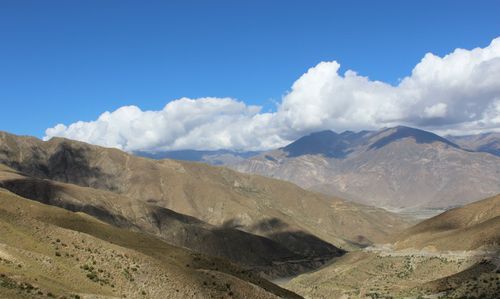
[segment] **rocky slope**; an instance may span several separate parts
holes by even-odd
[[[300,298],[300,296],[278,287],[238,266],[221,259],[210,257],[170,245],[157,238],[148,235],[114,227],[82,213],[76,213],[32,201],[15,195],[0,187],[0,298],[201,298],[289,298]]]
[[[329,265],[318,271],[301,275],[284,286],[308,298],[357,298],[416,297],[427,296],[443,298],[496,298],[500,292],[500,196],[495,196],[460,208],[451,210],[425,221],[410,228],[396,238],[393,244],[368,248],[362,251],[349,253],[336,259]]]
[[[0,162],[33,179],[49,180],[109,192],[131,201],[129,212],[121,211],[128,221],[133,216],[147,224],[152,209],[166,209],[194,217],[217,228],[237,230],[264,237],[299,255],[316,256],[328,252],[337,252],[327,242],[339,247],[350,248],[357,245],[383,241],[389,234],[402,230],[406,224],[400,217],[382,210],[348,202],[302,189],[290,183],[258,176],[241,174],[228,169],[197,163],[163,160],[159,161],[136,157],[121,151],[58,138],[45,142],[32,138],[0,133]],[[104,206],[106,210],[119,210],[128,205],[116,204],[122,199],[117,199]]]
[[[396,210],[407,209],[448,208],[465,204],[500,193],[500,158],[490,154],[468,151],[446,139],[426,131],[405,127],[395,127],[374,132],[364,131],[358,133],[346,132],[339,134],[329,131],[315,133],[304,137],[281,149],[263,153],[257,156],[231,166],[238,171],[260,174],[293,182],[305,188],[338,196],[363,203]]]
[[[493,133],[486,133],[474,135],[458,136],[447,136],[447,140],[448,139],[465,149],[473,151],[490,153],[497,156],[500,156],[500,133]]]
[[[253,272],[262,272],[272,276],[279,275],[289,275],[296,272],[314,268],[333,257],[344,252],[330,244],[312,236],[307,245],[308,251],[301,254],[294,252],[277,242],[267,238],[248,233],[229,227],[216,227],[193,217],[180,214],[168,209],[143,203],[111,192],[43,179],[30,178],[0,164],[0,186],[26,198],[67,209],[76,212],[83,212],[115,226],[156,235],[171,244],[187,248],[210,255],[226,258],[251,268]]]
[[[459,208],[449,210],[437,216],[424,221],[406,230],[395,238],[396,240],[395,247],[398,249],[410,248],[423,249],[425,248],[435,250],[474,250],[480,248],[497,247],[500,243],[500,194],[493,197],[478,201]]]

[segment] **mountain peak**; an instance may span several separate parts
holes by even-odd
[[[300,138],[281,149],[287,152],[289,157],[295,157],[308,154],[312,155],[317,154],[322,154],[329,157],[340,157],[346,155],[343,151],[345,147],[343,136],[330,130],[315,132]]]
[[[325,130],[321,131],[315,132],[309,134],[309,135],[304,136],[303,138],[308,138],[306,137],[312,138],[316,138],[320,137],[322,138],[326,138],[330,137],[330,138],[339,136],[339,134],[331,130]]]
[[[369,149],[378,149],[383,147],[393,142],[398,141],[405,138],[413,138],[416,143],[423,144],[428,144],[436,142],[444,143],[450,146],[458,148],[456,144],[436,134],[426,131],[414,128],[403,126],[399,126],[391,128],[385,129],[375,135],[383,136],[370,145]]]

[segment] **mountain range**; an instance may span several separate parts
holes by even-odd
[[[238,152],[226,150],[212,151],[181,150],[156,153],[134,153],[156,159],[169,158],[202,162],[214,165],[221,165],[242,172],[267,176],[292,182],[306,189],[362,203],[421,218],[432,216],[449,208],[469,203],[500,192],[500,133],[487,133],[475,135],[442,137],[433,133],[418,129],[402,126],[374,131],[346,132],[338,133],[328,130],[315,132],[300,138],[284,147],[278,149],[260,152]]]
[[[0,298],[255,298],[417,297],[421,295],[459,297],[470,294],[489,298],[500,291],[499,257],[499,195],[469,204],[470,197],[453,201],[457,205],[466,204],[419,223],[414,218],[327,194],[304,189],[292,183],[259,175],[241,173],[228,168],[201,163],[166,159],[156,160],[63,138],[53,138],[48,141],[0,132]],[[306,179],[319,175],[299,167],[309,160],[309,170],[318,167],[312,162],[323,161],[324,168],[337,161],[365,160],[360,173],[378,167],[385,171],[412,166],[416,176],[435,171],[442,167],[483,167],[484,183],[498,179],[492,173],[498,158],[490,153],[475,152],[434,134],[406,127],[398,127],[375,132],[346,132],[339,134],[329,131],[314,133],[278,150],[265,152],[238,162],[233,167],[254,163],[288,164]],[[470,177],[477,179],[478,174],[468,168]],[[481,196],[481,190],[476,189],[474,196]],[[464,198],[473,194],[464,192]]]
[[[468,203],[500,193],[500,156],[475,150],[471,147],[465,148],[464,141],[459,145],[447,139],[427,131],[401,126],[377,131],[345,132],[339,134],[332,131],[322,131],[305,136],[280,149],[264,152],[258,155],[228,166],[238,171],[263,175],[293,182],[304,188],[395,211],[408,210],[444,209]],[[481,140],[487,141],[487,145],[476,147],[490,150],[497,135],[491,134]]]
[[[454,136],[446,136],[446,138],[455,143],[461,147],[465,149],[473,151],[490,153],[497,156],[500,156],[500,133],[496,132],[492,132],[490,133],[486,133],[474,135]]]
[[[76,212],[84,212],[115,226],[150,233],[173,244],[227,259],[246,265],[271,276],[291,274],[316,267],[347,250],[385,240],[390,235],[404,228],[409,223],[401,217],[383,210],[304,190],[290,183],[258,176],[246,175],[224,168],[198,163],[164,160],[158,161],[134,156],[118,150],[105,148],[55,137],[47,142],[31,137],[17,136],[2,132],[0,138],[0,186],[26,198],[57,206]]]

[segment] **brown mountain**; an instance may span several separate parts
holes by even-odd
[[[252,268],[254,272],[262,271],[272,275],[288,275],[296,271],[313,268],[334,256],[339,255],[343,252],[332,245],[310,235],[310,242],[309,247],[317,251],[300,254],[291,251],[284,246],[270,239],[241,231],[230,227],[216,227],[193,217],[180,214],[170,210],[131,199],[125,196],[106,191],[43,179],[30,178],[0,164],[0,186],[26,198],[32,199],[44,203],[64,208],[71,211],[86,213],[115,226],[156,235],[171,244],[183,247],[214,256],[223,257]]]
[[[256,267],[263,264],[281,265],[284,257],[300,261],[300,257],[307,257],[307,264],[312,260],[314,265],[341,252],[333,246],[346,248],[385,240],[389,234],[399,231],[407,225],[400,218],[383,210],[346,202],[340,199],[304,190],[290,183],[258,176],[246,175],[224,168],[197,163],[163,160],[159,161],[136,157],[121,151],[58,138],[46,142],[33,138],[0,133],[0,162],[21,173],[22,178],[4,177],[3,184],[15,192],[38,200],[70,209],[88,213],[110,223],[155,234],[170,242],[197,250],[205,250],[205,243],[210,241],[209,253],[241,261]],[[185,236],[193,236],[192,232],[197,232],[200,237],[192,239]],[[258,253],[276,251],[266,257]],[[301,269],[300,264],[290,267],[296,271]],[[50,201],[44,194],[44,188],[48,189]],[[183,229],[167,229],[174,224]],[[225,237],[229,244],[220,244]]]
[[[283,148],[261,154],[231,166],[232,168],[242,172],[260,174],[293,182],[304,188],[338,196],[362,203],[392,209],[444,209],[469,203],[496,194],[500,192],[500,157],[485,153],[466,150],[446,139],[426,131],[401,126],[378,131],[346,132],[340,134],[330,131],[318,132],[304,137]]]
[[[459,208],[453,209],[415,225],[396,237],[394,244],[369,248],[362,251],[352,252],[336,259],[329,265],[317,271],[300,275],[285,286],[307,298],[387,298],[391,297],[402,298],[416,298],[425,296],[431,298],[497,298],[500,290],[500,194]]]
[[[276,286],[245,269],[221,259],[210,257],[168,244],[161,240],[148,234],[133,232],[106,224],[86,214],[73,212],[25,199],[0,187],[0,298],[18,299],[25,298],[223,298],[300,298],[300,296]]]
[[[414,248],[421,249],[425,247],[431,248],[435,250],[473,250],[482,247],[496,247],[500,246],[500,194],[493,197],[475,202],[462,207],[449,210],[439,215],[424,221],[406,230],[396,238],[395,246],[399,249],[408,248]]]
[[[497,156],[500,156],[500,132],[489,132],[491,133],[486,133],[474,135],[456,136],[446,136],[449,140],[457,144],[463,148],[469,150],[473,151],[490,153]]]

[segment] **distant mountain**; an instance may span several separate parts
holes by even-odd
[[[305,136],[290,144],[281,149],[286,152],[289,157],[298,157],[304,155],[314,155],[319,154],[328,157],[337,158],[341,158],[345,157],[352,152],[353,148],[359,144],[363,137],[371,133],[368,131],[363,131],[356,133],[350,131],[346,131],[340,134],[339,134],[329,130],[315,133]]]
[[[133,153],[138,156],[155,159],[170,159],[187,161],[204,162],[213,165],[220,165],[233,164],[244,160],[245,159],[258,155],[261,152],[251,151],[243,152],[239,152],[228,150],[215,150],[211,151],[191,150],[179,150],[175,151],[169,151],[151,152],[137,151]]]
[[[291,181],[305,188],[338,196],[363,203],[398,210],[405,209],[450,208],[500,193],[500,158],[488,154],[465,150],[453,142],[430,132],[402,126],[374,131],[364,131],[357,133],[347,131],[340,134],[330,131],[324,131],[308,135],[280,149],[269,151],[230,166],[236,170],[248,173],[253,173]]]
[[[87,213],[108,223],[149,233],[175,244],[240,262],[252,267],[267,267],[268,273],[305,270],[302,265],[319,265],[327,259],[340,253],[339,249],[357,248],[386,240],[390,234],[400,231],[408,225],[400,216],[381,209],[353,203],[337,198],[305,190],[291,183],[259,176],[244,174],[225,168],[198,163],[170,160],[155,160],[133,156],[117,149],[106,148],[61,138],[54,138],[45,142],[32,137],[24,137],[0,132],[0,162],[8,168],[2,172],[2,186],[29,198],[75,211]],[[290,258],[296,263],[282,263]],[[266,248],[274,253],[263,254]],[[299,260],[294,257],[308,257]]]
[[[415,143],[420,144],[424,144],[441,143],[453,147],[458,148],[458,146],[448,140],[437,135],[433,133],[418,129],[402,126],[397,127],[383,130],[375,134],[375,141],[370,144],[369,149],[379,149],[385,146],[398,141],[409,138],[414,140]]]
[[[424,221],[404,231],[396,239],[395,247],[399,249],[410,248],[416,248],[421,249],[427,247],[431,247],[435,250],[473,250],[482,247],[495,247],[500,249],[500,194],[493,197],[482,200],[466,205],[462,207],[449,210],[439,215]]]
[[[474,151],[481,152],[485,152],[490,153],[497,156],[500,156],[500,133],[495,133],[487,133],[474,135],[460,136],[447,136],[448,139],[454,142],[462,147],[462,148]]]

